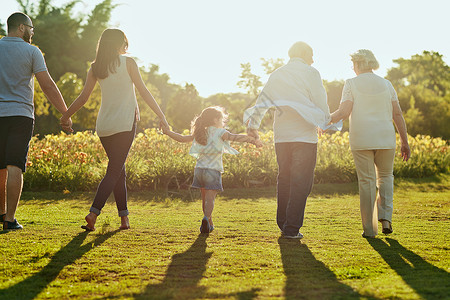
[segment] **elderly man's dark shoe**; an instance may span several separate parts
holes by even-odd
[[[15,220],[13,222],[5,221],[3,223],[3,230],[16,230],[21,229],[24,227],[18,223],[17,219],[13,219]]]

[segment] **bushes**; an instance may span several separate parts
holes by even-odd
[[[24,175],[24,189],[29,190],[95,190],[106,170],[107,158],[96,134],[86,131],[70,135],[63,133],[56,135],[48,135],[41,139],[35,137],[31,140],[27,171]],[[164,189],[174,184],[187,186],[191,183],[195,161],[188,153],[191,144],[181,144],[157,133],[155,129],[148,129],[137,135],[127,161],[127,182],[130,189]],[[272,131],[260,136],[265,143],[264,148],[256,148],[252,145],[239,143],[232,145],[241,153],[237,155],[224,155],[224,167],[223,182],[225,187],[247,187],[255,185],[272,185],[276,184],[277,166],[274,148],[272,141]],[[394,175],[398,177],[425,177],[440,173],[450,173],[450,156],[448,152],[448,143],[442,139],[419,135],[415,138],[409,137],[413,157],[407,162],[402,162],[399,152],[395,157]],[[324,135],[319,139],[317,164],[315,174],[315,183],[339,183],[357,181],[353,160],[349,147],[347,132],[339,133]]]

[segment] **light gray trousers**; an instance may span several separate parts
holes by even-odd
[[[392,221],[393,205],[393,186],[394,182],[393,169],[393,165],[395,153],[395,149],[378,149],[376,150],[356,150],[352,151],[355,163],[358,178],[360,201],[360,208],[364,234],[368,236],[375,236],[378,232],[378,220],[383,220]]]

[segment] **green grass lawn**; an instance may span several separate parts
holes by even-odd
[[[25,226],[22,231],[0,233],[0,299],[64,299],[68,298],[97,299],[194,299],[202,298],[245,299],[285,298],[290,299],[450,299],[450,175],[413,181],[401,180],[396,182],[393,223],[394,233],[388,236],[381,234],[374,240],[361,238],[362,229],[359,210],[359,198],[356,184],[342,184],[316,185],[307,204],[304,227],[300,230],[305,236],[302,241],[281,239],[275,220],[276,204],[274,187],[227,190],[218,197],[214,213],[215,231],[209,235],[200,235],[201,202],[195,194],[193,202],[187,191],[181,193],[184,200],[167,198],[150,192],[131,193],[129,202],[131,230],[118,232],[120,222],[115,205],[110,198],[98,220],[96,232],[87,233],[80,229],[91,203],[93,193],[24,193],[16,217]]]

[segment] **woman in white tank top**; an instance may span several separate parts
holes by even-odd
[[[382,222],[382,232],[386,234],[392,233],[393,191],[393,170],[396,142],[394,123],[400,135],[401,145],[401,154],[405,162],[410,158],[410,149],[408,143],[406,126],[395,90],[389,81],[372,73],[380,66],[371,51],[362,49],[351,55],[353,63],[353,68],[357,77],[345,81],[340,107],[331,116],[331,123],[350,117],[350,128],[349,132],[350,144],[355,163],[358,178],[360,199],[360,207],[363,226],[363,237],[369,238],[377,235],[378,231],[377,221]]]
[[[106,173],[99,186],[89,213],[85,218],[87,225],[83,225],[82,228],[91,231],[95,229],[96,220],[111,193],[113,193],[121,220],[121,225],[118,229],[130,229],[128,216],[125,162],[135,136],[136,123],[139,119],[139,111],[135,94],[135,86],[143,99],[157,115],[162,126],[168,126],[164,115],[157,103],[146,87],[140,75],[136,62],[131,58],[123,56],[128,48],[128,41],[124,33],[117,29],[106,29],[102,34],[98,43],[96,57],[89,70],[84,88],[79,97],[75,100],[61,119],[61,124],[65,122],[88,101],[97,81],[100,83],[102,98],[96,124],[96,131],[107,154],[109,160]]]

